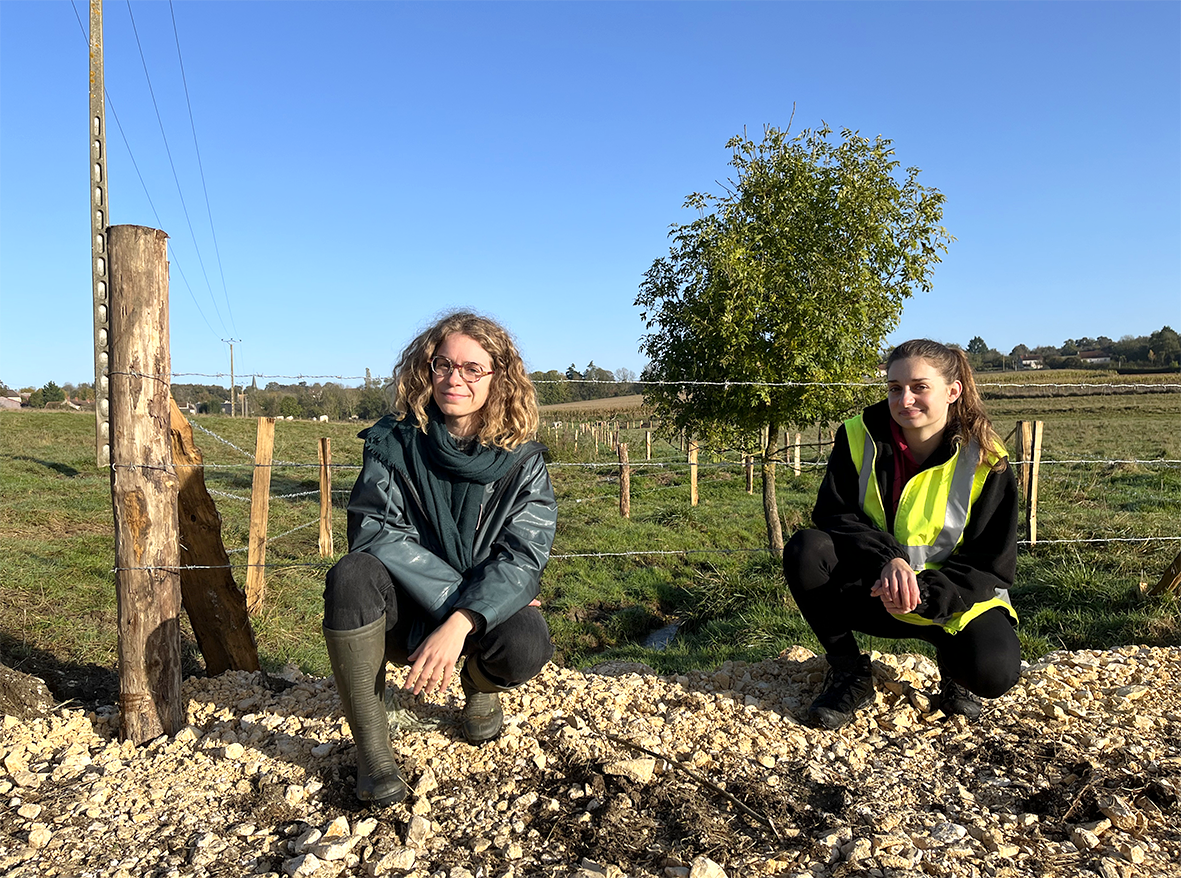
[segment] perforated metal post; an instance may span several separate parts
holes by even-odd
[[[96,439],[96,460],[99,468],[110,465],[109,349],[110,303],[107,234],[109,215],[107,191],[102,12],[102,0],[90,0],[90,120],[89,127],[91,164],[90,173],[91,178],[92,278],[93,289]]]

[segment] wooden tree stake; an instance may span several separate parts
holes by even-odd
[[[801,450],[801,437],[798,431],[795,436],[795,440],[793,458],[793,473],[798,478],[801,474],[801,462],[800,458]]]
[[[332,525],[331,450],[330,438],[322,436],[319,440],[320,487],[320,526],[318,546],[321,557],[331,557],[334,553],[334,547]]]
[[[630,518],[630,470],[627,443],[619,443],[618,449],[620,468],[620,515],[625,518]]]
[[[698,493],[698,444],[696,440],[690,439],[688,442],[688,459],[690,474],[690,498],[691,506],[695,507],[698,503],[699,498]]]
[[[745,455],[744,459],[746,483],[746,492],[753,495],[754,489],[754,455]]]
[[[182,727],[180,627],[181,587],[178,565],[177,477],[173,466],[170,435],[170,373],[167,235],[159,230],[130,225],[110,226],[108,242],[111,299],[109,391],[111,486],[113,508],[121,720],[120,735],[139,744],[165,734],[173,734]]]
[[[1019,421],[1017,425],[1017,456],[1021,467],[1018,476],[1026,502],[1027,510],[1026,515],[1027,531],[1031,549],[1037,542],[1037,500],[1041,450],[1044,428],[1044,421]]]
[[[652,439],[652,435],[650,430],[645,432],[646,454],[645,461],[651,461]]]
[[[246,579],[246,600],[248,613],[255,614],[260,608],[264,597],[266,548],[275,418],[260,418],[258,420],[249,527],[248,564]]]

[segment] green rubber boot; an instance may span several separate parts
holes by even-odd
[[[466,739],[473,744],[480,744],[499,736],[503,726],[503,712],[500,702],[499,692],[506,689],[489,680],[480,670],[474,658],[470,658],[465,661],[460,674],[461,689],[466,697],[466,702],[462,712],[462,729]]]
[[[385,675],[385,616],[361,628],[343,631],[323,629],[324,635],[338,693],[357,748],[357,770],[356,795],[359,800],[381,806],[393,804],[405,798],[407,790],[390,742],[388,720],[384,705]]]

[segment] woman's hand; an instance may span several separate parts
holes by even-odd
[[[921,599],[916,575],[906,560],[899,558],[894,558],[884,566],[880,577],[874,584],[871,590],[871,595],[880,598],[886,610],[891,614],[898,615],[912,612],[918,605]]]
[[[466,637],[474,628],[474,624],[465,611],[457,610],[432,632],[408,658],[412,663],[403,688],[414,691],[415,696],[423,692],[428,696],[435,692],[442,693],[446,691],[450,683]]]

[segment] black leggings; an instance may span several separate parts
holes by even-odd
[[[372,555],[357,551],[344,556],[326,575],[324,626],[331,630],[351,630],[363,627],[384,616],[386,620],[386,655],[388,660],[401,664],[407,663],[409,639],[418,622],[427,635],[437,626],[391,578],[383,563]],[[479,670],[492,682],[506,688],[518,685],[537,675],[552,656],[553,648],[547,624],[537,607],[525,607],[493,628],[467,637],[462,654],[478,659]]]
[[[854,655],[859,652],[854,631],[885,638],[919,638],[936,647],[941,672],[981,697],[997,698],[1015,685],[1020,673],[1020,646],[1009,614],[998,606],[973,619],[963,630],[953,635],[936,625],[914,625],[901,620],[887,612],[880,599],[869,594],[874,582],[880,577],[880,570],[855,569],[839,562],[831,536],[823,531],[811,529],[795,532],[784,550],[784,575],[797,605],[828,655]]]

